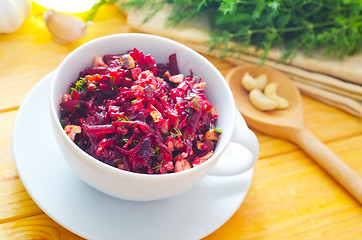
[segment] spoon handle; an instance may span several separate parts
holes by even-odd
[[[356,173],[334,153],[307,128],[303,128],[298,130],[296,134],[292,134],[293,136],[293,141],[303,149],[323,168],[338,182],[358,200],[362,205],[362,178]]]

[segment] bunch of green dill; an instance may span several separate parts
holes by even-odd
[[[341,58],[359,51],[362,45],[362,0],[234,0],[129,0],[124,3],[124,7],[135,8],[146,8],[154,10],[150,17],[163,7],[164,3],[172,3],[173,13],[169,19],[170,25],[176,25],[180,22],[194,20],[203,15],[208,16],[211,25],[212,33],[211,49],[220,47],[229,51],[234,51],[227,46],[230,41],[240,42],[239,48],[246,48],[251,45],[263,50],[262,59],[266,59],[269,49],[273,47],[283,48],[284,54],[284,59],[291,59],[300,50],[309,55],[314,51],[321,52],[327,55]],[[119,2],[116,0],[102,0],[94,6],[92,14],[94,15],[97,8],[103,4]]]

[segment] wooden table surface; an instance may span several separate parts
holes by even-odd
[[[260,143],[260,158],[256,165],[251,187],[243,203],[233,216],[221,227],[204,239],[356,239],[362,239],[362,209],[359,203],[297,146],[287,141],[267,136],[254,130]],[[31,198],[25,189],[17,173],[13,158],[11,141],[14,122],[19,106],[29,91],[47,74],[56,68],[65,56],[81,44],[98,37],[110,34],[135,31],[125,24],[125,17],[114,6],[104,6],[94,20],[94,24],[90,26],[86,37],[72,44],[64,45],[56,43],[45,27],[42,18],[43,9],[33,4],[33,11],[19,30],[11,34],[0,34],[0,239],[82,239],[55,222],[43,212]],[[307,97],[303,96],[304,118],[306,126],[344,161],[361,176],[362,174],[362,127],[361,120],[333,107],[326,105]],[[206,56],[220,71],[224,76],[234,65],[219,59]]]

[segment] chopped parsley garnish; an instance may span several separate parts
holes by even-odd
[[[220,128],[216,128],[215,126],[214,131],[220,134],[222,133],[222,129]]]
[[[170,131],[171,135],[178,136],[182,136],[182,132],[177,128],[173,128],[174,132],[171,131],[171,133]]]
[[[81,91],[85,90],[86,84],[86,80],[84,78],[80,78],[80,80],[78,80],[75,84],[75,86],[76,90]]]
[[[129,122],[129,120],[127,116],[123,117],[121,118],[120,116],[117,120],[117,121],[124,122]]]

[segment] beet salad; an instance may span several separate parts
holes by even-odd
[[[136,48],[126,53],[113,55],[95,56],[92,65],[85,68],[71,85],[68,93],[64,93],[60,105],[62,126],[67,135],[84,151],[105,164],[128,171],[147,174],[162,174],[182,171],[196,166],[203,163],[212,156],[222,130],[215,127],[215,122],[218,118],[217,111],[206,98],[204,92],[205,82],[193,74],[191,69],[187,76],[179,72],[175,54],[170,55],[167,63],[157,64],[154,58],[150,55],[146,55]]]

